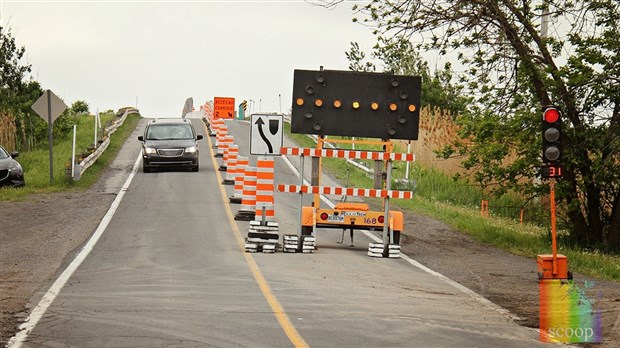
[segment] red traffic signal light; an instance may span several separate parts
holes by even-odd
[[[561,138],[562,130],[561,132],[562,125],[561,112],[556,106],[545,106],[543,110],[542,130],[543,136],[542,148],[543,162],[547,164],[559,164],[561,157]]]
[[[543,117],[544,115],[544,121],[551,124],[557,122],[560,118],[560,114],[558,110],[556,108],[552,107],[548,107],[544,112]]]

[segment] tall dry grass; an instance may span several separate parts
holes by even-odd
[[[418,141],[411,141],[411,152],[415,154],[417,162],[424,167],[436,169],[450,176],[463,171],[461,164],[463,159],[454,157],[447,159],[438,158],[435,151],[438,151],[455,140],[458,136],[459,127],[453,119],[453,116],[449,112],[436,107],[426,106],[420,110],[419,131]],[[401,142],[401,144],[406,149],[407,142]]]
[[[0,143],[7,151],[11,152],[16,149],[16,132],[15,119],[14,115],[4,112],[0,112]]]

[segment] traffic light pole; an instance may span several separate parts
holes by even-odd
[[[554,277],[558,274],[557,259],[557,254],[556,231],[556,213],[555,190],[555,180],[551,179],[550,182],[550,194],[551,216],[551,222],[552,244],[552,273]]]

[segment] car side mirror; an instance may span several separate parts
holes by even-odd
[[[138,136],[138,140],[140,141],[144,141],[144,137],[142,136]]]
[[[14,151],[14,152],[11,153],[11,156],[13,159],[19,156],[19,152]]]
[[[196,140],[200,140],[203,139],[203,135],[200,134],[196,136]]]

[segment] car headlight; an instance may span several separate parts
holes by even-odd
[[[147,147],[145,147],[144,150],[145,154],[155,154],[157,152],[155,148]]]
[[[197,152],[197,146],[190,146],[192,147],[187,147],[185,150],[186,153],[193,153]]]
[[[20,164],[19,163],[14,161],[10,164],[9,168],[8,168],[10,172],[16,173],[19,175],[21,175],[23,171],[23,170]]]

